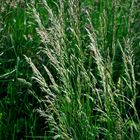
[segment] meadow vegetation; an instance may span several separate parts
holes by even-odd
[[[140,110],[139,106],[140,102],[140,62],[139,58],[140,50],[140,2],[136,0],[47,0],[0,0],[0,140],[20,140],[40,139],[49,140],[53,139],[64,140],[136,140],[140,139]]]

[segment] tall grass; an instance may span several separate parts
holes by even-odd
[[[94,1],[90,0],[86,1],[69,0],[67,1],[59,0],[52,2],[42,0],[40,3],[36,1],[26,2],[26,19],[28,19],[24,28],[30,29],[29,34],[25,29],[24,37],[28,43],[28,36],[30,35],[32,38],[29,43],[34,48],[27,48],[26,43],[22,42],[26,47],[21,55],[16,50],[16,57],[15,70],[8,72],[0,77],[2,78],[15,73],[14,82],[9,82],[8,87],[8,91],[11,95],[11,101],[18,102],[14,91],[21,99],[23,96],[23,105],[24,113],[30,113],[17,120],[10,130],[13,132],[12,139],[18,139],[17,135],[23,126],[24,132],[22,135],[23,139],[33,139],[37,138],[42,139],[91,140],[97,139],[118,140],[128,139],[135,140],[140,138],[140,129],[139,110],[137,107],[139,96],[139,80],[136,76],[138,71],[136,67],[138,63],[137,56],[138,51],[135,45],[138,47],[138,38],[135,31],[135,20],[138,18],[136,10],[138,2],[130,1]],[[7,123],[3,121],[9,118],[10,122],[10,116],[6,118],[3,117],[5,113],[10,115],[10,112],[2,111],[8,103],[6,99],[1,103],[3,107],[0,111],[0,125],[3,126]],[[33,71],[31,72],[29,68],[24,74],[21,69],[26,67],[25,59]],[[1,138],[7,138],[10,136],[3,137],[3,131],[1,126],[0,133]],[[10,41],[14,43],[17,36]],[[18,95],[23,92],[27,95]],[[14,48],[18,47],[13,43]],[[40,126],[41,131],[37,132]],[[12,84],[17,84],[15,88]],[[20,75],[22,72],[24,76]],[[12,36],[17,34],[13,33]],[[12,109],[9,110],[13,113]]]

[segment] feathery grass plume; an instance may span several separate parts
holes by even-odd
[[[40,114],[40,115],[46,119],[46,122],[49,122],[49,126],[52,127],[52,132],[49,133],[56,133],[57,130],[58,132],[57,123],[55,122],[54,115],[54,114],[58,115],[58,113],[55,106],[54,105],[55,100],[56,96],[50,89],[48,85],[43,77],[36,67],[32,62],[31,59],[25,56],[26,61],[29,63],[33,71],[34,76],[32,78],[37,81],[42,91],[45,92],[45,101],[42,96],[42,100],[39,99],[38,101],[40,102],[43,101],[45,105],[46,109],[44,110],[38,108],[37,110]],[[48,68],[44,67],[48,74],[51,75],[51,73],[46,69]],[[35,96],[39,97],[38,96],[37,93]],[[51,79],[53,78],[51,77],[50,77]]]
[[[132,108],[134,111],[134,116],[138,117],[137,118],[138,123],[139,121],[139,119],[137,111],[135,107],[135,106],[137,95],[136,82],[138,81],[136,81],[134,68],[135,64],[134,51],[133,53],[132,43],[130,39],[124,40],[125,42],[125,50],[122,49],[121,44],[120,46],[123,56],[124,70],[124,74],[122,78],[123,78],[124,82],[125,85],[126,83],[125,89],[126,87],[127,93],[125,96],[129,98],[131,101]]]
[[[48,28],[44,26],[38,13],[34,5],[32,6],[35,19],[38,25],[37,29],[37,33],[40,37],[40,42],[44,43],[39,49],[38,55],[46,54],[50,67],[42,63],[42,65],[49,79],[49,83],[43,76],[29,58],[25,57],[32,68],[34,74],[33,78],[38,82],[41,89],[43,89],[45,100],[42,96],[42,99],[45,104],[45,109],[38,109],[38,111],[45,119],[50,128],[48,132],[54,139],[79,139],[83,140],[98,139],[130,139],[135,137],[134,135],[139,136],[139,121],[138,114],[135,107],[136,93],[136,84],[133,60],[133,55],[127,55],[132,52],[129,40],[125,44],[126,50],[121,48],[123,59],[123,73],[120,73],[116,88],[112,77],[113,71],[113,60],[107,50],[104,54],[108,43],[115,44],[110,47],[115,47],[116,30],[115,27],[116,18],[112,27],[113,31],[113,41],[110,40],[108,30],[110,23],[106,20],[110,18],[107,12],[110,9],[104,9],[105,3],[101,4],[101,9],[99,18],[100,20],[100,36],[93,25],[91,16],[87,11],[88,23],[91,28],[86,28],[86,40],[84,40],[90,47],[89,60],[85,58],[87,53],[84,47],[82,48],[83,41],[81,37],[80,19],[79,15],[81,11],[80,2],[75,0],[69,0],[68,3],[61,0],[57,4],[58,12],[55,13],[50,7],[48,1],[42,0],[43,3],[49,17],[50,24]],[[117,6],[114,16],[117,18],[118,11]],[[115,48],[113,48],[113,57],[117,52]],[[65,8],[69,8],[65,11],[69,13],[64,13]],[[85,63],[89,64],[88,69]],[[66,23],[66,18],[70,22]],[[104,42],[99,43],[100,39]],[[107,5],[111,5],[110,1]],[[130,130],[132,134],[129,134]]]

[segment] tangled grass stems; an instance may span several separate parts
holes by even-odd
[[[70,139],[98,139],[102,138],[109,139],[125,139],[129,137],[131,140],[131,135],[129,136],[129,127],[133,128],[132,133],[138,133],[139,126],[137,124],[133,129],[134,117],[136,115],[138,120],[138,115],[135,108],[136,88],[136,83],[134,71],[133,59],[133,55],[127,55],[131,53],[126,52],[122,49],[121,44],[119,44],[121,48],[124,66],[123,69],[124,74],[121,75],[119,79],[118,85],[114,88],[114,83],[112,78],[113,68],[113,63],[111,59],[108,60],[109,57],[103,59],[103,57],[98,46],[98,43],[94,40],[97,40],[93,30],[93,35],[86,27],[87,35],[89,40],[90,52],[90,56],[92,60],[95,64],[94,68],[97,69],[98,75],[90,74],[93,72],[87,73],[92,69],[90,65],[89,70],[85,68],[84,56],[86,52],[82,50],[81,45],[79,24],[78,13],[74,13],[75,9],[73,1],[69,1],[69,10],[68,10],[70,26],[69,35],[67,33],[63,25],[66,17],[60,12],[56,16],[48,5],[46,1],[43,1],[46,9],[49,14],[49,19],[51,23],[51,28],[50,26],[48,30],[43,27],[44,32],[40,33],[42,26],[39,16],[35,16],[38,24],[38,32],[41,39],[45,46],[43,50],[48,57],[53,67],[57,72],[58,77],[61,82],[60,83],[54,80],[53,75],[45,65],[44,67],[52,83],[51,87],[57,88],[57,95],[54,92],[55,98],[51,104],[55,109],[51,111],[44,111],[44,113],[40,110],[40,114],[46,118],[54,118],[52,119],[46,119],[48,123],[54,122],[52,126],[52,130],[57,130],[53,138]],[[127,107],[135,111],[132,117],[131,114],[127,114]],[[128,120],[133,122],[132,124],[126,125],[125,122],[128,118],[132,119]],[[63,7],[60,6],[58,11],[62,11],[63,11],[64,5],[63,3]],[[131,49],[133,48],[125,43],[126,48],[129,52],[128,45]],[[72,49],[71,53],[67,52],[69,46]],[[38,81],[41,89],[43,85],[41,81]],[[48,42],[44,41],[44,36],[48,36],[47,37]],[[90,26],[93,28],[91,20],[89,16]],[[124,95],[126,91],[130,95]],[[33,9],[34,15],[38,15],[34,11]],[[68,36],[72,36],[70,41]],[[73,51],[77,51],[78,55]],[[55,118],[53,114],[57,114]],[[49,90],[54,94],[53,93],[52,89]],[[59,19],[56,17],[62,17]],[[68,54],[70,56],[68,59]],[[72,23],[75,22],[75,25]],[[82,57],[80,57],[82,53]],[[94,75],[94,79],[92,78]]]
[[[81,140],[98,140],[103,139],[107,140],[140,139],[140,129],[139,110],[137,107],[137,101],[139,96],[139,92],[136,69],[136,55],[134,47],[136,36],[131,35],[135,29],[134,24],[136,15],[134,11],[136,4],[134,1],[93,1],[89,0],[87,1],[67,0],[69,1],[58,0],[54,2],[44,0],[40,1],[33,1],[25,3],[27,7],[24,18],[24,25],[27,25],[25,31],[19,36],[29,42],[25,43],[26,49],[20,52],[17,46],[19,40],[13,31],[10,36],[11,44],[15,48],[11,54],[15,55],[15,63],[14,71],[9,70],[1,74],[0,78],[11,78],[15,73],[14,81],[9,82],[7,87],[9,95],[0,102],[1,106],[0,111],[0,125],[5,130],[0,129],[0,137],[7,139],[12,135],[12,139],[19,139],[16,135],[21,133],[23,128],[22,139],[33,139],[37,138],[48,139]],[[18,102],[25,111],[19,111],[17,122],[12,121],[12,129],[6,133],[6,137],[2,136],[7,127],[5,121],[9,114],[9,121],[16,117],[10,112],[14,107]],[[27,69],[25,61],[30,65],[31,69],[24,73],[20,74],[21,69]],[[11,21],[7,26],[11,24],[11,28],[6,29],[5,34],[10,32],[10,29],[14,29]],[[8,115],[4,109],[8,110],[9,105],[13,106]],[[0,52],[0,56],[4,57],[7,51]],[[35,49],[27,48],[28,44],[30,46],[35,45]],[[17,18],[14,21],[19,28]],[[2,36],[2,42],[6,39]],[[22,23],[19,19],[19,26]],[[8,102],[9,98],[12,103]],[[30,42],[28,36],[30,36]],[[41,128],[39,133],[39,128]]]

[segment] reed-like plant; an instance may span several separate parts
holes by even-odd
[[[43,4],[49,17],[50,25],[46,28],[42,22],[38,12],[32,4],[34,18],[38,25],[37,32],[40,37],[40,39],[43,44],[39,52],[40,55],[44,54],[47,56],[47,60],[51,66],[51,72],[46,65],[42,64],[42,65],[48,76],[50,82],[48,84],[37,68],[32,62],[31,59],[26,57],[26,59],[32,68],[34,76],[33,77],[38,83],[43,92],[45,93],[43,101],[46,107],[45,109],[38,109],[41,116],[45,118],[47,123],[50,127],[50,132],[54,139],[75,139],[79,140],[100,139],[134,139],[139,138],[139,117],[135,106],[137,95],[136,82],[134,68],[134,56],[131,38],[126,35],[123,40],[117,37],[115,26],[117,26],[116,16],[120,13],[116,10],[113,16],[114,21],[106,21],[111,19],[107,16],[107,11],[106,3],[100,4],[101,7],[100,20],[101,25],[99,30],[94,27],[92,22],[91,13],[85,8],[83,12],[82,2],[69,0],[68,3],[60,0],[56,5],[58,9],[56,14],[50,7],[46,0],[42,0]],[[120,65],[120,72],[114,66],[117,54],[121,58]],[[83,13],[87,19],[85,23],[80,19]],[[129,30],[130,24],[129,19],[125,24],[129,26],[125,29]],[[114,81],[113,76],[119,73],[116,81]],[[114,1],[112,8],[115,7],[119,8],[117,4]],[[108,33],[111,29],[107,28],[112,24],[112,32]],[[108,34],[113,38],[112,42],[108,42],[110,39]],[[108,48],[107,44],[111,43],[112,48]],[[85,39],[82,35],[84,31]],[[99,41],[104,39],[104,42]],[[109,6],[112,3],[108,3]]]
[[[140,129],[139,110],[138,106],[139,100],[139,55],[139,34],[137,30],[139,15],[139,6],[138,1],[129,0],[125,1],[115,0],[94,0],[96,1],[88,0],[58,0],[54,1],[44,0],[18,1],[17,4],[14,0],[3,2],[0,6],[1,18],[0,25],[0,51],[0,69],[2,74],[0,74],[0,99],[0,139],[40,139],[88,140],[135,140],[140,139]]]

